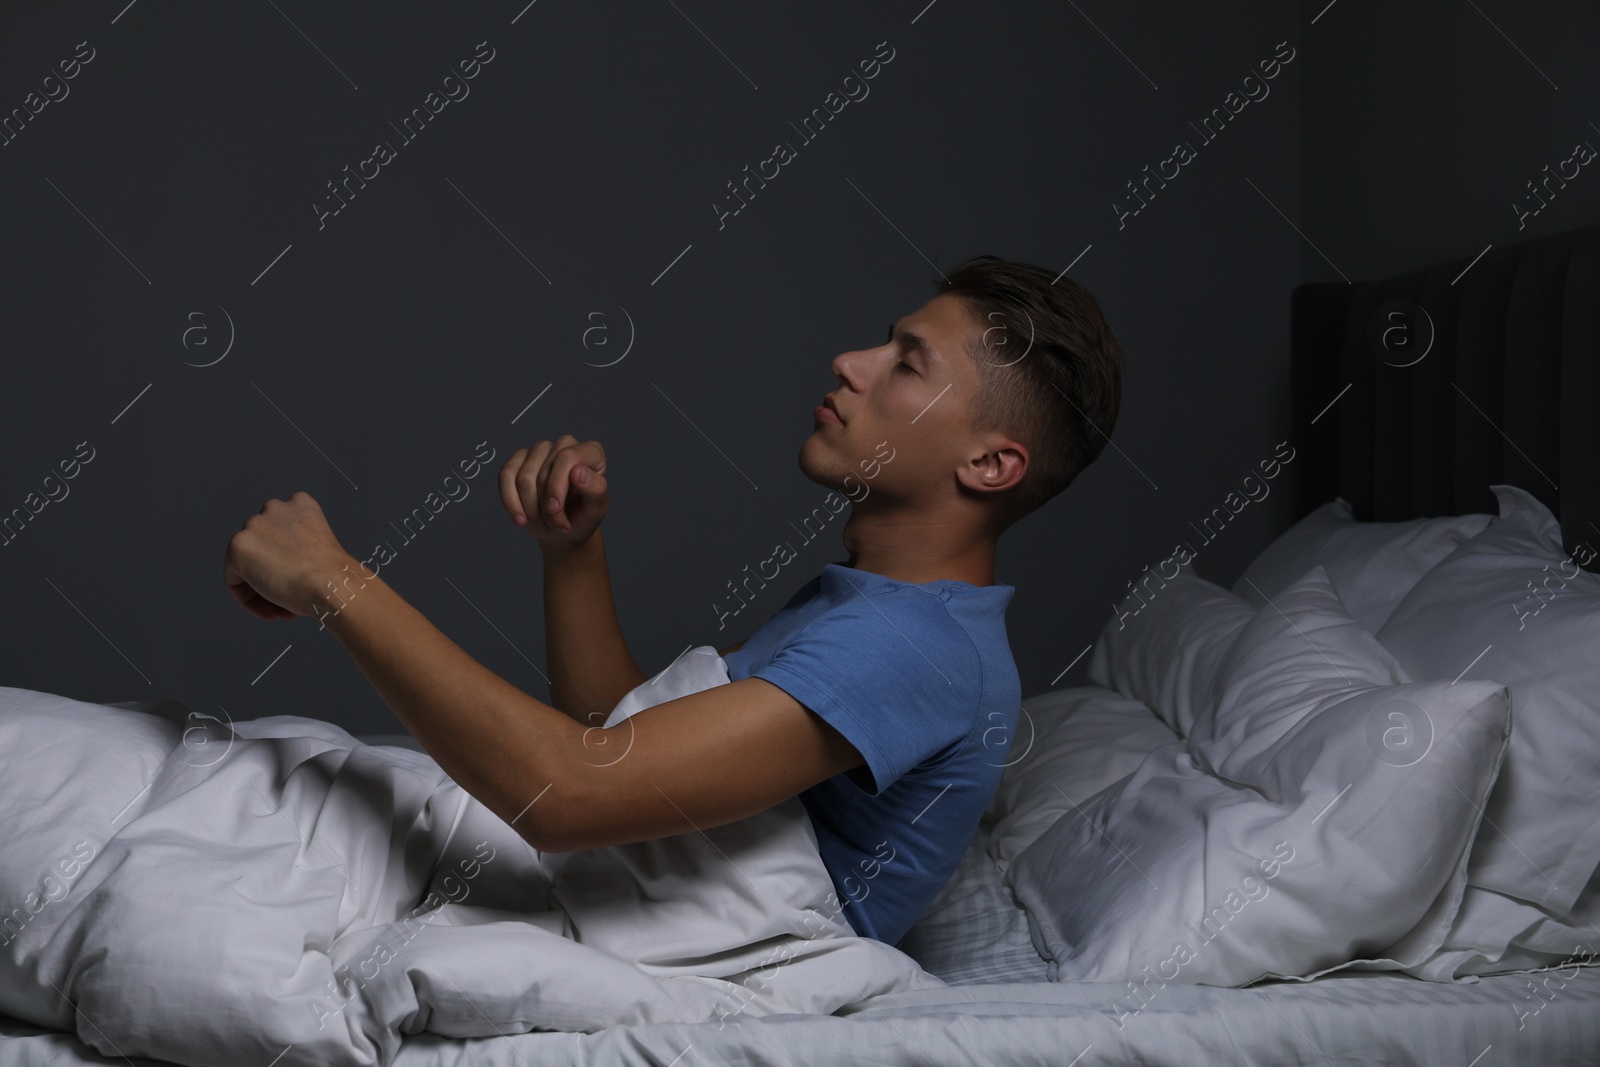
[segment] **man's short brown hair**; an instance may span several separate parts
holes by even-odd
[[[980,329],[968,348],[979,369],[979,391],[968,409],[973,431],[1004,433],[1028,447],[1030,463],[1022,481],[1008,493],[997,514],[1001,531],[1049,501],[1101,454],[1115,426],[1121,400],[1121,350],[1092,293],[1070,279],[1035,265],[984,254],[970,258],[934,282],[938,294],[949,294],[962,301]]]

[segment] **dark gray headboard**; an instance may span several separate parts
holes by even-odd
[[[1350,501],[1358,519],[1383,521],[1497,510],[1490,483],[1512,483],[1536,495],[1561,519],[1566,549],[1585,543],[1600,548],[1600,224],[1486,252],[1391,279],[1349,285],[1316,283],[1295,288],[1291,313],[1293,441],[1302,456],[1294,465],[1293,501],[1297,518],[1338,494]]]

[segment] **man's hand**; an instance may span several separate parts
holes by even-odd
[[[589,539],[609,509],[605,451],[598,441],[579,442],[570,433],[553,441],[540,441],[530,449],[519,449],[510,456],[500,472],[501,501],[512,519],[543,545],[574,544]]]
[[[245,609],[264,620],[289,619],[313,613],[323,587],[353,561],[334,536],[318,503],[305,491],[295,492],[287,501],[269,499],[257,514],[250,517],[228,543],[224,565],[226,586]]]

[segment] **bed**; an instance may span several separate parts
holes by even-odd
[[[630,1022],[588,1026],[565,1005],[564,1027],[518,1033],[490,1010],[440,1026],[449,1004],[426,960],[409,966],[410,1030],[358,1061],[401,1065],[649,1063],[1428,1064],[1591,1064],[1600,1041],[1600,747],[1600,552],[1600,430],[1590,414],[1600,395],[1600,227],[1590,227],[1365,285],[1301,285],[1292,296],[1293,484],[1296,520],[1227,590],[1206,580],[1177,545],[1110,620],[1089,657],[1089,684],[1029,696],[1003,781],[954,877],[895,951],[831,933],[763,971],[806,992],[691,1022],[665,1007]],[[352,736],[287,715],[250,724],[199,723],[182,706],[133,703],[39,707],[53,717],[147,713],[149,738],[125,737],[125,752],[185,749],[183,789],[196,796],[254,751],[267,766],[292,753],[333,781],[364,765],[360,795],[398,810],[388,860],[410,871],[395,899],[421,897],[471,836],[504,843],[459,800],[451,810],[431,761],[403,736]],[[92,927],[90,916],[29,956],[29,928],[11,932],[0,992],[36,1019],[0,1017],[0,1061],[11,1064],[203,1062],[140,1058],[135,1047],[161,1047],[139,1015],[171,1004],[133,985],[24,990],[56,962],[62,983],[104,963],[58,947]],[[760,841],[805,833],[791,805],[741,839],[736,828],[718,842],[756,881],[768,876]],[[253,1043],[229,1063],[319,1062],[305,1051]],[[186,1026],[247,1031],[197,991]],[[515,930],[477,924],[484,966],[508,966],[495,951]],[[679,691],[717,682],[717,656],[707,647],[692,670]],[[21,716],[25,691],[0,689],[0,733]],[[749,974],[760,938],[748,931],[727,950]],[[113,821],[154,820],[161,808],[143,794]],[[8,837],[12,856],[37,844],[38,824]],[[303,810],[332,824],[331,788]],[[825,1001],[806,981],[856,990]],[[69,913],[41,902],[35,928]],[[331,874],[316,884],[346,902]],[[273,797],[296,817],[288,792]]]

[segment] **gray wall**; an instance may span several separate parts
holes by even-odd
[[[1521,7],[1499,0],[1408,0],[1394,5],[1341,1],[1311,26],[1325,0],[1306,5],[1301,35],[1307,42],[1302,148],[1305,232],[1322,253],[1305,246],[1300,259],[1305,281],[1380,278],[1455,259],[1600,221],[1600,160],[1585,166],[1563,187],[1550,176],[1581,141],[1600,150],[1600,4],[1571,2]],[[1543,209],[1528,189],[1532,181],[1547,202]]]
[[[0,150],[5,308],[0,511],[10,511],[84,441],[95,457],[0,553],[5,615],[0,682],[101,702],[169,695],[212,715],[315,715],[360,733],[400,728],[334,638],[308,619],[266,624],[239,610],[221,583],[225,544],[266,499],[310,491],[347,549],[363,556],[384,539],[399,549],[383,576],[469,653],[537,697],[546,698],[538,548],[500,510],[492,472],[516,448],[566,432],[607,445],[614,504],[606,528],[621,617],[638,661],[654,671],[691,643],[725,645],[748,635],[826,562],[844,558],[836,528],[809,546],[751,608],[720,633],[712,605],[744,565],[765,557],[826,492],[800,475],[795,459],[835,353],[879,342],[886,322],[925,303],[935,271],[983,252],[1064,268],[1095,293],[1128,351],[1124,409],[1104,458],[1003,540],[997,577],[1018,587],[1007,622],[1026,694],[1082,681],[1084,651],[1142,568],[1170,554],[1287,437],[1287,294],[1303,272],[1320,276],[1302,241],[1302,78],[1343,79],[1374,50],[1373,16],[1346,0],[1321,20],[1264,0],[1225,5],[889,4],[521,4],[110,3],[10,6],[0,13],[0,109],[19,107],[86,40],[94,58]],[[1417,204],[1449,194],[1498,123],[1431,85],[1387,100],[1398,131],[1440,118],[1471,128],[1428,189],[1396,189]],[[1447,251],[1338,214],[1337,190],[1317,176],[1315,231],[1357,270]],[[1286,483],[1199,548],[1199,571],[1226,582],[1288,521]],[[408,543],[393,528],[483,441],[495,451],[491,466]],[[792,129],[885,40],[895,57],[812,143]],[[392,128],[486,40],[495,57],[410,143]],[[782,139],[798,154],[743,211],[720,225],[713,204]],[[1193,128],[1244,84],[1284,41],[1297,55],[1209,143]],[[384,140],[396,154],[338,215],[318,219],[327,184]],[[1119,220],[1116,204],[1182,140],[1197,153],[1139,214]],[[1463,247],[1503,223],[1498,187],[1450,219]],[[1525,72],[1484,41],[1480,78],[1537,95]],[[1364,127],[1324,87],[1316,127],[1354,140]],[[1576,73],[1576,43],[1548,57],[1559,81]],[[1556,145],[1534,137],[1523,171],[1549,158]]]

